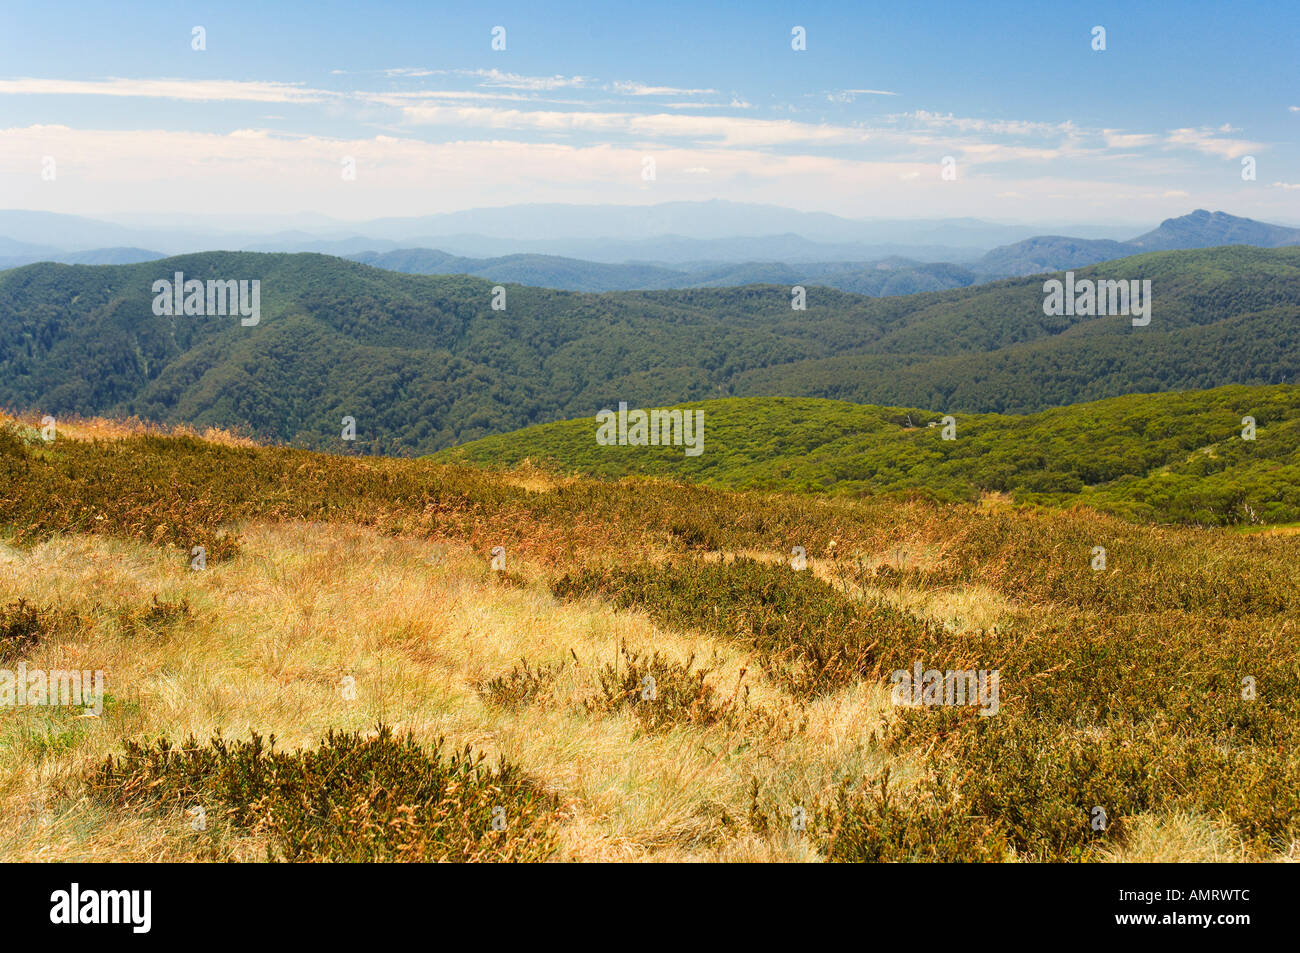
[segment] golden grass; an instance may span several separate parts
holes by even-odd
[[[459,531],[433,514],[423,527],[434,541],[404,535],[401,523],[245,522],[238,555],[193,573],[183,552],[109,536],[61,535],[22,549],[0,544],[0,605],[21,598],[78,612],[85,621],[79,633],[49,640],[27,655],[28,667],[104,669],[111,699],[100,719],[57,709],[0,709],[0,860],[137,860],[258,859],[265,853],[255,836],[192,832],[187,816],[156,819],[77,798],[76,780],[128,738],[274,734],[283,748],[314,744],[330,728],[368,731],[382,720],[428,744],[441,737],[507,757],[537,779],[560,803],[560,860],[820,860],[810,838],[785,829],[753,834],[743,824],[756,778],[766,803],[784,811],[825,800],[844,778],[872,777],[888,765],[894,787],[906,788],[928,770],[925,751],[883,752],[874,739],[891,709],[887,685],[859,683],[801,705],[768,680],[741,642],[658,626],[642,611],[615,612],[598,600],[556,601],[547,584],[574,561],[575,546],[557,526],[538,524],[525,540],[510,536],[509,578],[490,571],[488,552],[500,527],[487,521]],[[1001,543],[973,581],[941,586],[966,534],[982,532],[980,524],[901,519],[860,528],[852,545],[832,540],[807,548],[807,571],[853,597],[894,606],[957,633],[995,629],[1003,619],[1053,609],[1018,589]],[[708,682],[725,700],[746,685],[750,704],[774,715],[769,727],[680,727],[647,734],[630,712],[588,713],[582,702],[598,691],[600,666],[618,663],[623,642],[633,651],[714,665]],[[1220,819],[1194,814],[1130,816],[1126,842],[1106,856],[1116,861],[1247,860],[1247,853]],[[533,667],[570,659],[545,701],[515,709],[493,705],[479,687],[525,658]],[[190,620],[155,631],[126,630],[117,613],[147,608],[154,598],[191,605]],[[156,430],[139,421],[59,421],[61,439],[110,440]],[[500,478],[532,494],[548,494],[574,481],[525,466]],[[772,540],[770,549],[735,547],[698,558],[789,562],[789,541]],[[1070,519],[1100,540],[1112,532],[1110,518],[1076,509]],[[681,558],[657,536],[638,540],[637,559]],[[848,512],[850,502],[818,499],[807,503],[815,511]],[[356,700],[343,697],[346,677],[355,678]],[[1158,628],[1173,631],[1184,617],[1170,615]],[[1002,510],[1005,501],[988,499],[979,510]],[[1270,859],[1296,860],[1296,845]]]
[[[723,816],[743,817],[748,808],[749,779],[756,776],[795,806],[830,791],[842,774],[891,764],[905,778],[910,768],[871,749],[868,739],[889,706],[885,689],[860,685],[798,711],[735,646],[719,640],[657,628],[638,612],[613,613],[595,602],[557,603],[542,584],[510,587],[493,578],[486,555],[455,544],[434,545],[348,525],[288,523],[242,526],[245,548],[238,558],[197,573],[168,551],[100,537],[74,536],[49,541],[25,553],[7,548],[0,556],[19,571],[3,578],[0,599],[58,604],[88,617],[86,635],[42,646],[28,657],[28,667],[104,669],[109,700],[102,718],[82,719],[60,709],[9,709],[0,714],[0,856],[7,860],[184,860],[197,858],[201,839],[183,816],[161,822],[106,811],[83,800],[61,800],[56,792],[116,748],[124,737],[246,736],[250,730],[274,734],[285,747],[313,744],[329,727],[366,730],[382,719],[428,743],[441,736],[509,757],[539,779],[563,804],[562,858],[581,860],[813,859],[805,839],[786,831],[767,839],[723,837]],[[621,641],[633,649],[719,662],[709,682],[729,697],[744,670],[751,703],[782,714],[773,730],[746,735],[720,727],[643,734],[631,714],[591,715],[580,704],[596,690],[599,665],[614,661]],[[514,710],[492,706],[475,687],[526,657],[535,664],[563,660],[572,650],[581,662],[565,670],[551,703]],[[148,604],[156,593],[164,601],[189,601],[194,618],[165,633],[122,632],[115,609]],[[231,842],[220,847],[227,855],[255,858],[257,845]],[[343,699],[343,678],[355,678],[356,701]],[[527,578],[532,567],[516,559],[510,570]]]
[[[1127,822],[1129,826],[1128,843],[1110,852],[1108,859],[1114,862],[1149,863],[1189,862],[1194,863],[1222,863],[1247,861],[1247,853],[1235,837],[1218,826],[1210,818],[1188,814],[1161,816],[1147,814],[1130,817]],[[1279,856],[1279,860],[1296,859]]]
[[[97,417],[87,418],[73,415],[65,418],[55,418],[56,433],[59,438],[85,441],[104,440],[118,440],[143,434],[159,436],[186,436],[228,446],[256,447],[261,444],[230,429],[213,427],[200,428],[182,424],[169,426],[142,420],[138,417],[116,419]],[[0,424],[14,423],[40,431],[44,415],[38,413],[16,414],[0,411]]]
[[[885,687],[860,684],[797,709],[734,644],[657,627],[639,612],[613,613],[595,602],[557,603],[543,585],[504,586],[489,569],[487,555],[454,543],[432,544],[350,525],[289,523],[243,525],[244,551],[237,559],[194,573],[171,552],[103,537],[75,536],[52,540],[26,552],[0,549],[0,563],[14,570],[0,579],[0,598],[59,604],[92,619],[86,635],[39,647],[28,666],[103,668],[111,700],[100,719],[54,709],[9,709],[0,715],[0,858],[7,861],[253,859],[262,856],[257,840],[193,832],[185,815],[157,820],[58,797],[58,792],[129,737],[275,734],[283,746],[311,745],[330,727],[367,730],[383,719],[429,743],[441,736],[507,756],[540,780],[562,803],[561,860],[807,861],[820,859],[806,838],[791,831],[729,836],[722,818],[746,815],[751,777],[792,808],[828,794],[843,776],[873,773],[888,763],[903,784],[918,771],[919,756],[886,757],[870,740],[890,707]],[[631,714],[591,715],[580,704],[596,687],[595,672],[625,640],[632,649],[719,661],[709,683],[729,697],[744,668],[752,703],[782,714],[773,731],[745,734],[718,727],[643,734]],[[1241,860],[1241,849],[1204,817],[1133,818],[1133,838],[1114,860]],[[581,662],[564,669],[549,703],[508,710],[488,703],[475,687],[526,657],[534,664],[563,661],[573,651]],[[126,634],[109,610],[148,603],[155,594],[168,601],[188,600],[194,619],[167,632]],[[987,592],[930,596],[929,608],[999,611]],[[355,677],[356,701],[343,698],[342,681]],[[516,559],[511,570],[528,580],[534,568]]]
[[[825,559],[814,558],[810,553],[805,556],[806,569],[827,583],[865,601],[879,602],[943,625],[953,632],[993,628],[1014,606],[1011,600],[990,586],[978,585],[925,588],[903,584],[865,587],[849,581],[845,573],[846,567],[830,558],[836,547],[831,547]],[[859,554],[862,564],[870,568],[888,566],[900,571],[934,568],[938,562],[933,547],[894,547],[871,554]],[[738,557],[769,563],[790,563],[792,556],[757,550],[744,550],[735,554],[707,553],[701,558],[707,562],[728,561]]]

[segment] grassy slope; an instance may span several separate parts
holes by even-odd
[[[1300,537],[1140,526],[1090,512],[740,493],[689,486],[552,479],[533,470],[496,474],[420,461],[348,458],[130,434],[103,442],[0,443],[0,606],[25,597],[54,619],[23,654],[30,666],[106,668],[110,698],[100,719],[34,707],[0,710],[0,854],[7,859],[258,858],[266,846],[258,833],[212,805],[208,830],[196,833],[181,809],[87,796],[83,779],[129,739],[276,732],[285,746],[310,745],[329,727],[365,730],[384,719],[431,746],[439,736],[511,760],[555,799],[546,821],[556,858],[595,859],[1268,859],[1295,855],[1300,811],[1300,707],[1292,688],[1300,668]],[[914,664],[1001,670],[1001,713],[985,720],[972,711],[891,707],[886,672]],[[635,653],[660,653],[661,707],[607,693],[621,640]],[[693,654],[714,694],[691,693],[680,669]],[[194,541],[209,545],[208,569],[188,571]],[[793,545],[806,548],[809,569],[796,573],[785,561]],[[808,832],[789,830],[794,806],[808,808]],[[732,698],[755,717],[713,717]],[[490,549],[506,549],[506,573],[489,570]],[[1088,568],[1096,545],[1110,553],[1105,572]],[[1107,809],[1107,830],[1089,828],[1095,806]],[[1239,697],[1243,676],[1258,682],[1254,700]],[[347,675],[356,679],[355,701],[339,691]],[[614,680],[637,674],[626,656]],[[516,692],[486,687],[502,675]]]
[[[537,426],[439,452],[435,459],[508,467],[526,460],[566,472],[575,471],[607,477],[646,475],[718,485],[863,493],[926,490],[946,499],[973,499],[983,492],[1010,492],[1017,500],[1066,504],[1081,502],[1135,518],[1217,524],[1290,522],[1300,519],[1300,388],[1279,387],[1226,387],[1204,392],[1126,396],[1020,416],[959,414],[955,441],[940,440],[941,412],[867,406],[804,398],[750,398],[715,400],[680,406],[705,411],[704,453],[689,458],[678,448],[599,446],[593,418]],[[1242,440],[1242,417],[1256,418],[1256,440]]]

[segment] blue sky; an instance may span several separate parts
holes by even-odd
[[[1145,222],[1203,206],[1277,221],[1300,222],[1300,89],[1296,77],[1300,3],[1123,3],[548,3],[465,5],[420,3],[6,4],[0,17],[0,206],[93,214],[158,212],[275,216],[308,212],[355,219],[542,201],[634,203],[725,197],[865,217],[978,216],[1002,221]],[[1092,50],[1094,25],[1105,27],[1106,50]],[[793,27],[806,30],[806,50],[791,49]],[[193,27],[205,29],[206,50],[192,50]],[[505,50],[491,49],[495,26],[505,27]],[[942,178],[943,157],[952,157],[955,179]],[[1255,160],[1255,179],[1241,177],[1246,157]]]

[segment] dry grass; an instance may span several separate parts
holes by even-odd
[[[509,757],[560,799],[562,860],[806,861],[820,859],[808,839],[789,831],[731,836],[724,819],[744,816],[753,777],[778,803],[813,804],[845,777],[872,775],[888,764],[904,782],[918,771],[918,756],[883,754],[870,740],[890,709],[887,689],[861,683],[798,709],[731,642],[657,628],[638,612],[613,613],[595,602],[557,603],[540,582],[510,588],[495,581],[486,556],[459,545],[383,536],[373,529],[339,524],[289,523],[241,526],[245,551],[236,559],[196,574],[166,550],[100,537],[67,537],[21,552],[5,547],[0,558],[13,572],[4,577],[0,598],[59,604],[92,620],[83,636],[45,646],[28,658],[29,667],[105,669],[109,701],[101,718],[82,718],[54,709],[9,709],[0,714],[0,858],[7,861],[257,859],[264,851],[257,839],[191,831],[188,817],[146,819],[59,794],[127,737],[276,734],[286,747],[311,744],[330,727],[365,730],[382,720],[429,743],[440,736]],[[724,695],[732,692],[743,667],[754,704],[782,713],[775,730],[749,735],[717,727],[645,734],[628,713],[591,717],[580,704],[594,689],[597,665],[616,660],[622,643],[680,658],[717,656],[720,664],[710,681]],[[1205,817],[1140,818],[1116,860],[1243,860],[1241,847]],[[509,711],[488,704],[475,687],[526,657],[538,664],[572,658],[582,664],[566,666],[548,703]],[[122,631],[108,608],[146,604],[153,596],[194,606],[194,620],[151,638]],[[343,699],[342,681],[355,678],[356,701]],[[516,560],[511,570],[527,580],[535,569]]]
[[[542,584],[505,588],[493,578],[485,555],[454,544],[435,546],[354,526],[289,523],[244,526],[241,557],[197,574],[165,550],[99,537],[69,537],[1,555],[18,573],[5,577],[0,598],[63,605],[92,620],[79,638],[46,645],[28,657],[29,667],[104,669],[109,700],[101,718],[83,719],[57,709],[12,709],[1,712],[0,856],[7,860],[192,860],[213,846],[180,816],[165,823],[108,812],[83,799],[60,799],[58,792],[129,737],[276,734],[285,747],[311,744],[330,727],[367,730],[382,719],[428,743],[441,736],[510,758],[561,799],[563,856],[568,859],[809,859],[810,847],[799,837],[727,839],[721,818],[744,816],[752,776],[799,804],[826,793],[844,773],[894,763],[866,743],[888,708],[887,691],[863,685],[819,701],[801,715],[730,642],[658,629],[638,612],[613,614],[596,603],[558,604]],[[621,643],[677,658],[718,656],[711,682],[723,695],[732,693],[744,667],[752,703],[782,713],[776,728],[754,736],[718,728],[643,734],[630,714],[588,715],[580,704],[595,688],[598,665],[615,660]],[[526,657],[538,663],[565,659],[572,651],[582,662],[566,671],[548,705],[507,711],[488,704],[475,687]],[[194,607],[194,619],[150,638],[122,631],[109,608],[146,604],[155,596]],[[219,849],[235,856],[258,857],[257,844],[229,843]],[[342,681],[355,678],[356,701],[343,699]],[[516,561],[511,571],[528,578],[532,567]],[[806,718],[806,727],[792,734],[782,728]]]
[[[1003,617],[1015,607],[1012,601],[992,587],[976,584],[953,586],[925,587],[904,583],[892,585],[864,586],[852,579],[850,569],[889,567],[899,574],[937,568],[938,560],[933,547],[910,547],[896,546],[878,553],[862,554],[850,566],[833,558],[836,547],[829,547],[826,559],[805,555],[806,570],[838,589],[843,590],[864,601],[884,603],[921,618],[932,620],[955,632],[994,628]],[[702,560],[706,562],[722,562],[743,558],[774,564],[791,562],[792,556],[758,550],[743,550],[737,553],[706,553]]]
[[[252,456],[147,440],[108,449],[80,443],[156,432],[136,422],[60,421],[60,445],[14,456],[17,545],[0,544],[0,606],[21,598],[79,619],[26,653],[28,667],[104,669],[110,698],[98,719],[55,708],[0,708],[0,860],[143,860],[260,859],[265,846],[251,833],[191,830],[187,816],[153,817],[86,798],[78,781],[127,739],[276,735],[281,747],[312,746],[329,729],[369,731],[383,721],[429,745],[439,738],[510,759],[556,799],[561,860],[820,860],[826,841],[750,821],[755,787],[772,818],[831,802],[840,786],[890,774],[892,792],[919,792],[914,815],[928,819],[927,783],[940,773],[953,797],[984,797],[978,816],[1038,817],[1040,779],[1087,745],[1126,767],[1126,745],[1143,744],[1175,768],[1183,752],[1157,744],[1177,734],[1100,718],[1094,688],[1159,719],[1146,691],[1115,679],[1119,663],[1096,664],[1092,646],[1164,653],[1124,659],[1136,679],[1165,678],[1171,702],[1189,699],[1187,740],[1220,743],[1215,726],[1225,712],[1256,734],[1223,743],[1247,770],[1239,788],[1205,786],[1202,804],[1148,800],[1124,817],[1125,835],[1081,859],[1143,860],[1296,859],[1286,818],[1274,819],[1297,761],[1272,742],[1295,720],[1273,669],[1293,663],[1296,537],[1139,527],[1080,509],[1063,515],[1012,511],[995,500],[968,507],[727,494],[653,484],[593,484],[525,469],[492,477],[410,461],[349,460],[278,450]],[[890,704],[889,685],[851,669],[822,693],[786,694],[752,640],[707,626],[709,612],[687,617],[714,634],[674,627],[653,600],[619,611],[590,594],[558,601],[551,586],[571,570],[675,563],[678,582],[706,569],[724,583],[695,600],[704,610],[749,611],[766,591],[799,595],[798,610],[884,605],[907,614],[910,658],[989,659],[1030,666],[1021,682],[1004,684],[1006,744],[964,747],[955,719],[908,717]],[[710,663],[707,685],[723,701],[743,698],[759,718],[648,730],[630,709],[590,710],[604,666],[620,664],[622,644],[635,652]],[[556,670],[546,692],[524,705],[499,705],[482,687],[523,661]],[[188,569],[191,532],[233,529],[239,544],[199,573]],[[1231,707],[1238,671],[1260,672],[1262,711],[1251,722]],[[728,595],[719,563],[745,557],[763,565],[743,574],[756,588]],[[1283,835],[1246,845],[1229,812]],[[774,571],[800,540],[806,545],[807,575]],[[1100,540],[1112,550],[1108,574],[1088,570],[1089,549]],[[1229,686],[1191,681],[1213,666],[1232,676]],[[507,545],[508,573],[489,569],[489,551]],[[181,617],[151,611],[155,601],[190,607]],[[1122,794],[1143,787],[1125,776],[1108,790]],[[47,476],[60,475],[67,491],[51,498]],[[1016,726],[1046,731],[1020,745]],[[835,626],[803,635],[834,642]],[[990,769],[986,749],[1008,760]],[[1043,715],[1024,716],[1032,695]]]
[[[56,432],[59,437],[80,441],[119,440],[138,435],[169,436],[186,436],[227,446],[255,447],[262,445],[248,437],[226,428],[208,427],[200,428],[187,425],[164,425],[142,420],[138,417],[115,419],[111,418],[70,416],[55,419]],[[0,424],[13,423],[39,431],[42,427],[43,415],[38,413],[16,414],[0,411]]]

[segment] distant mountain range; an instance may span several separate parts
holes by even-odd
[[[50,261],[67,264],[104,265],[129,264],[155,260],[166,256],[161,253],[141,248],[127,247],[110,247],[69,252],[54,250],[43,252],[29,252],[12,255],[0,255],[0,270],[43,261]]]
[[[418,247],[440,249],[461,256],[488,257],[514,254],[549,254],[609,263],[635,261],[676,265],[705,261],[734,262],[753,260],[803,262],[844,260],[871,261],[899,254],[924,261],[968,261],[994,247],[1043,234],[1045,226],[997,224],[969,218],[930,220],[851,219],[821,212],[805,212],[774,206],[716,200],[645,205],[518,205],[413,217],[350,222],[313,214],[276,218],[233,216],[129,215],[113,221],[37,211],[0,210],[0,256],[12,257],[25,251],[69,252],[111,247],[156,248],[169,255],[214,249],[348,254]],[[1067,232],[1089,238],[1116,237],[1114,226],[1061,225]]]
[[[1202,210],[1162,222],[1158,227],[1126,241],[1096,237],[1037,235],[984,252],[961,243],[1023,232],[1022,226],[998,226],[966,219],[937,222],[858,222],[829,215],[721,202],[713,203],[670,203],[660,206],[517,206],[411,219],[382,219],[364,224],[368,230],[390,235],[427,229],[477,228],[499,234],[514,220],[525,235],[547,234],[546,214],[556,216],[552,238],[510,238],[468,233],[418,238],[426,247],[399,247],[393,239],[320,237],[319,229],[257,236],[153,234],[162,248],[169,242],[206,242],[188,250],[220,247],[279,252],[311,251],[341,256],[387,270],[416,274],[468,274],[494,281],[586,292],[703,288],[766,284],[823,286],[869,296],[893,296],[967,287],[998,279],[1081,267],[1153,250],[1181,250],[1239,244],[1270,248],[1300,244],[1300,229]],[[46,260],[74,264],[127,264],[165,257],[145,244],[122,244],[66,250],[53,245],[0,237],[0,269]],[[48,242],[72,227],[82,240],[142,238],[136,227],[30,212],[0,212],[0,235],[7,229]],[[691,229],[697,237],[668,234],[613,240],[572,235],[579,225],[637,235],[658,227]],[[796,223],[819,237],[793,233],[722,237],[698,237],[733,226],[759,228]],[[947,245],[865,244],[859,238],[890,236],[915,241],[948,241]],[[540,252],[557,246],[587,252],[577,257]],[[454,243],[460,252],[427,246],[444,241]],[[482,248],[487,254],[465,254],[464,248]],[[708,224],[709,213],[716,213],[722,221]],[[530,249],[500,255],[502,248]]]
[[[1199,210],[1179,218],[1165,220],[1159,227],[1128,241],[1042,236],[996,248],[969,264],[926,262],[899,257],[870,261],[776,262],[754,261],[727,263],[706,261],[689,267],[672,268],[638,263],[610,264],[553,256],[521,254],[486,258],[467,258],[432,249],[406,249],[384,252],[369,251],[344,257],[385,269],[416,274],[469,274],[496,281],[588,292],[739,286],[749,284],[816,285],[872,296],[891,296],[966,287],[992,280],[1080,267],[1154,250],[1182,250],[1240,244],[1262,247],[1280,247],[1300,244],[1300,229],[1263,223],[1218,212]]]
[[[467,274],[500,282],[515,283],[573,291],[593,292],[742,286],[751,284],[818,285],[870,296],[893,296],[967,286],[980,280],[978,274],[967,267],[946,263],[926,263],[898,257],[867,263],[850,261],[792,264],[782,262],[702,263],[686,269],[644,264],[611,264],[553,256],[523,254],[480,259],[460,257],[432,249],[406,249],[387,252],[372,252],[343,256],[352,260],[393,271],[416,274]]]

